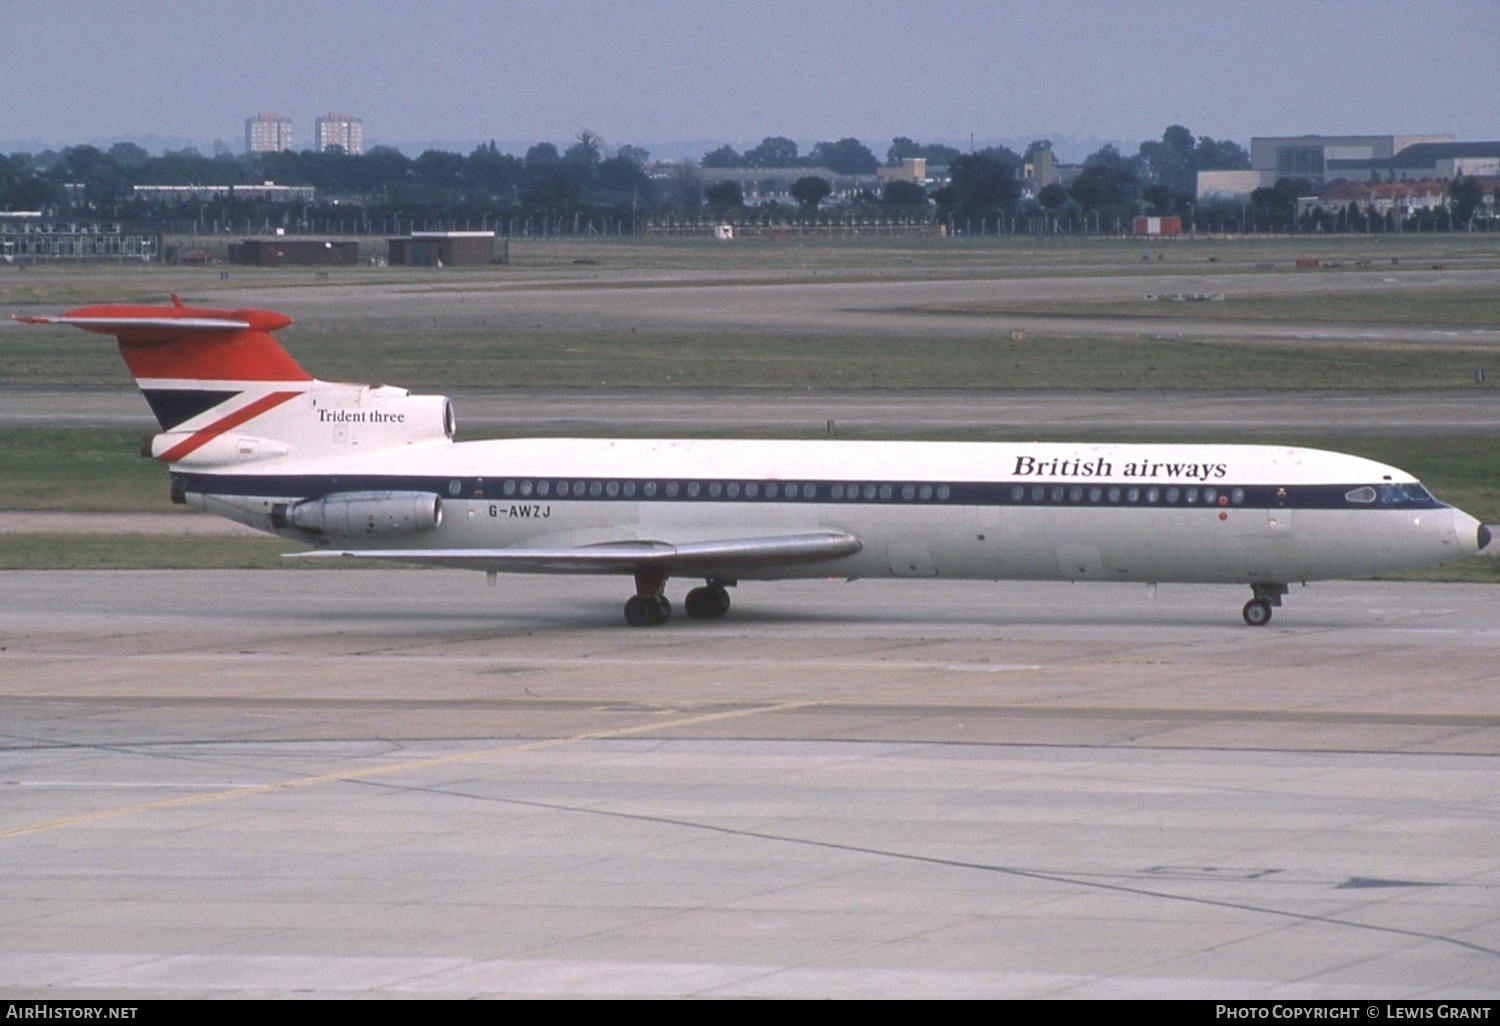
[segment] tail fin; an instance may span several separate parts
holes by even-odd
[[[100,305],[77,308],[57,317],[15,317],[32,324],[64,324],[116,337],[122,356],[163,430],[151,442],[152,457],[169,465],[185,461],[195,466],[217,466],[286,455],[295,449],[307,456],[390,446],[453,436],[452,411],[443,397],[412,397],[404,389],[316,382],[269,334],[291,323],[291,318],[278,312],[250,309],[227,310],[186,307],[175,294],[171,306]]]
[[[163,429],[169,431],[197,416],[243,395],[252,402],[274,392],[298,394],[312,379],[268,333],[291,324],[291,318],[276,312],[250,309],[224,310],[185,307],[175,294],[171,306],[100,305],[77,308],[57,317],[16,317],[26,323],[69,324],[85,330],[116,336],[122,357]]]
[[[175,294],[169,307],[112,304],[80,307],[57,317],[15,317],[25,323],[66,324],[117,338],[120,352],[164,432],[175,432],[212,410],[216,413],[157,457],[172,463],[221,434],[306,391],[313,380],[268,333],[291,324],[291,318],[277,312],[249,309],[227,310],[186,307]]]

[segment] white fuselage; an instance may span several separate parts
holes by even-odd
[[[277,519],[278,509],[327,494],[435,493],[441,500],[440,522],[426,530],[360,539],[360,549],[434,550],[566,549],[631,541],[699,542],[822,531],[846,532],[863,543],[856,553],[816,562],[738,569],[737,578],[936,576],[949,578],[1254,583],[1357,577],[1435,563],[1478,551],[1477,520],[1435,501],[1406,472],[1361,458],[1318,450],[1266,446],[591,439],[520,439],[455,443],[443,439],[369,451],[257,459],[200,473],[178,466],[189,502],[294,540],[344,548],[348,539],[318,537]]]

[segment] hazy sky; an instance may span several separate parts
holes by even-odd
[[[262,110],[293,117],[299,146],[311,146],[313,118],[331,111],[349,111],[364,120],[367,144],[480,139],[569,142],[586,128],[614,145],[712,140],[744,144],[777,133],[805,143],[856,135],[881,156],[893,135],[951,142],[1048,136],[1133,142],[1158,137],[1168,123],[1247,145],[1252,135],[1447,132],[1463,140],[1500,140],[1500,0],[821,0],[547,0],[379,0],[0,0],[6,44],[0,48],[0,150],[22,140],[55,146],[120,137],[167,137],[204,146],[216,138],[241,151],[244,118]]]

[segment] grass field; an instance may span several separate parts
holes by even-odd
[[[429,391],[454,387],[623,388],[647,387],[813,389],[1045,389],[1390,390],[1500,387],[1500,349],[1485,345],[1316,342],[1230,337],[1199,338],[1175,332],[1157,337],[1028,333],[1017,341],[1003,335],[883,335],[721,332],[525,331],[500,336],[432,331],[392,333],[373,325],[334,332],[285,331],[281,337],[288,351],[313,374],[326,380],[386,381]],[[111,344],[102,340],[39,331],[4,335],[0,386],[129,386],[131,382]],[[1475,370],[1485,370],[1486,382],[1475,384]]]
[[[659,387],[1027,389],[1355,389],[1496,387],[1495,348],[1454,339],[1452,343],[1333,342],[1232,336],[1197,337],[1172,325],[1186,318],[1262,324],[1290,321],[1485,327],[1500,324],[1500,289],[1416,287],[1388,269],[1394,253],[1402,266],[1500,267],[1500,236],[1365,237],[1178,241],[1174,242],[915,238],[766,241],[515,241],[510,266],[472,270],[336,269],[234,269],[176,268],[0,269],[0,296],[12,311],[51,312],[94,300],[160,302],[168,292],[226,294],[231,301],[255,306],[261,290],[349,289],[349,314],[335,322],[294,325],[277,336],[312,373],[330,380],[383,380],[432,391],[452,387]],[[1290,296],[1230,296],[1223,302],[1088,301],[950,305],[923,309],[933,313],[1014,314],[1096,319],[1100,328],[1036,329],[1015,340],[1000,326],[992,334],[757,331],[622,326],[581,329],[541,323],[484,330],[428,322],[399,330],[359,312],[359,289],[414,285],[425,289],[479,292],[516,288],[691,287],[694,283],[918,280],[960,277],[1000,279],[1039,274],[1071,276],[1205,273],[1254,276],[1308,254],[1342,265],[1333,275],[1360,283],[1362,291]],[[8,326],[0,338],[0,386],[129,385],[113,347],[102,340]],[[1120,331],[1105,319],[1160,320],[1161,332]],[[1475,370],[1486,371],[1487,384],[1475,385]]]

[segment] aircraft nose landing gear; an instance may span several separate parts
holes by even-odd
[[[1242,610],[1242,617],[1247,625],[1257,627],[1267,625],[1272,618],[1272,608],[1281,606],[1281,599],[1288,591],[1288,586],[1284,584],[1252,584],[1253,598],[1246,603]]]

